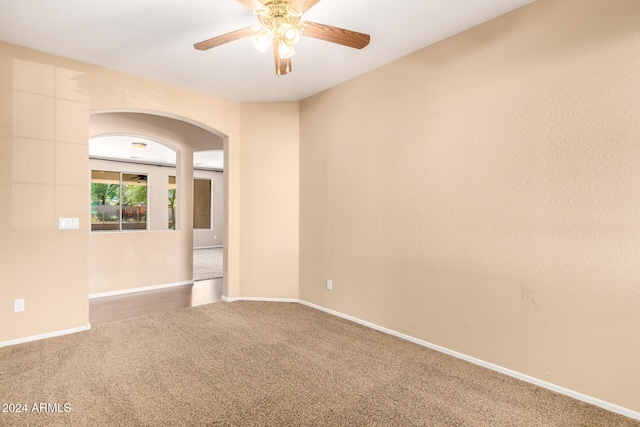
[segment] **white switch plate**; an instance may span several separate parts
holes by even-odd
[[[326,286],[327,290],[332,290],[332,280],[327,280],[326,282]]]
[[[25,300],[23,299],[15,299],[14,302],[14,312],[23,312],[25,309]]]
[[[79,219],[77,218],[59,218],[59,229],[78,229],[79,227]]]

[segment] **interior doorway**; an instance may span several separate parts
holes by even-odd
[[[223,262],[224,242],[223,238],[224,216],[224,150],[203,150],[194,152],[193,157],[193,248],[193,276],[194,282],[223,278]]]
[[[90,139],[106,135],[120,135],[136,137],[136,141],[129,141],[124,145],[133,152],[126,153],[126,158],[116,159],[113,153],[94,155],[94,162],[119,161],[125,165],[119,178],[120,189],[125,188],[121,181],[129,184],[129,175],[136,177],[135,183],[146,183],[147,205],[136,199],[124,207],[124,195],[109,201],[123,215],[126,206],[128,216],[117,217],[119,232],[92,232],[89,238],[91,249],[89,256],[90,298],[96,298],[193,284],[193,269],[192,256],[195,246],[192,219],[194,174],[207,173],[217,175],[212,186],[214,207],[210,233],[214,243],[205,244],[225,250],[222,238],[226,235],[223,168],[193,163],[203,163],[193,152],[216,152],[223,158],[225,136],[185,120],[145,112],[93,112],[90,117]],[[160,159],[147,164],[145,157],[152,154],[157,141],[174,149],[175,160],[168,161]],[[120,225],[135,217],[141,228],[131,231]],[[96,165],[95,170],[112,170]],[[88,216],[94,213],[87,205]],[[96,207],[96,218],[101,218]],[[222,184],[215,190],[218,181]],[[147,140],[137,140],[143,136]],[[220,277],[219,273],[210,277]]]

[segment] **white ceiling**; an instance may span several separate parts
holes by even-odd
[[[424,47],[527,4],[532,0],[322,0],[305,14],[303,19],[370,34],[372,43],[361,51],[314,39],[303,37],[296,47],[292,73],[278,78],[275,74],[272,54],[256,51],[249,38],[236,41],[205,51],[194,50],[193,44],[227,32],[258,24],[254,13],[233,0],[0,0],[0,40],[11,43],[192,89],[226,99],[247,102],[299,100],[367,72]]]
[[[176,166],[176,151],[161,143],[145,137],[136,135],[106,135],[104,136],[93,137],[89,139],[89,157],[95,159],[123,161],[133,163],[151,164],[165,166]],[[223,170],[224,164],[224,157],[223,150],[207,150],[194,152],[193,157],[193,163],[194,169],[215,170]],[[137,149],[132,145],[139,142],[146,144],[145,149]]]

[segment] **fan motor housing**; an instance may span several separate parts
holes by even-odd
[[[290,7],[289,3],[278,0],[265,2],[265,8],[257,13],[259,21],[263,26],[273,28],[285,23],[295,26],[299,24],[302,13],[296,11]]]

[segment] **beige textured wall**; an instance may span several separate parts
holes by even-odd
[[[86,221],[81,222],[79,230],[57,230],[59,217],[86,217],[89,200],[88,174],[87,127],[89,106],[88,97],[72,88],[68,81],[74,77],[74,71],[63,65],[35,60],[31,57],[7,55],[5,46],[0,45],[0,230],[0,342],[17,338],[52,331],[87,326],[88,312],[86,300],[87,252],[88,225]],[[14,300],[18,298],[25,298],[25,312],[13,313]]]
[[[640,2],[628,0],[539,0],[530,5],[301,102],[300,255],[300,298],[530,376],[640,412],[640,309],[640,167]],[[333,279],[333,291],[325,290],[325,279]]]
[[[241,249],[242,266],[241,281],[241,296],[248,297],[298,299],[298,271],[299,225],[298,221],[299,199],[299,103],[295,102],[277,103],[250,103],[241,105],[241,127],[242,131],[241,162],[242,166],[241,197],[242,210]]]

